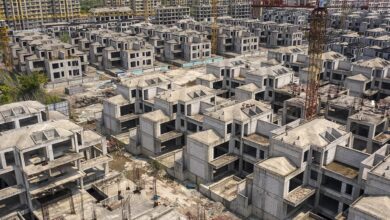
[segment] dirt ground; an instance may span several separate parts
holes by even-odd
[[[212,220],[238,220],[240,218],[229,211],[220,203],[211,200],[204,196],[194,189],[189,189],[179,182],[173,180],[164,173],[161,169],[158,173],[156,182],[157,190],[157,194],[159,197],[159,204],[161,205],[173,207],[180,213],[184,214],[190,219],[198,219],[197,216],[204,216],[199,219],[204,219],[204,218]],[[138,157],[134,157],[125,152],[118,151],[112,153],[114,160],[110,164],[110,168],[122,173],[126,178],[134,182],[137,178],[133,171],[136,166],[138,167],[138,172],[140,177],[143,190],[152,198],[154,194],[153,182],[154,176],[153,168],[148,162],[146,158]]]

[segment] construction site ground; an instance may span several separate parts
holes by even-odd
[[[202,195],[195,189],[189,189],[183,184],[171,179],[164,171],[160,170],[158,173],[156,182],[157,190],[157,194],[159,197],[159,206],[169,207],[172,208],[180,214],[185,216],[189,219],[198,219],[197,216],[201,215],[206,217],[206,219],[215,220],[220,219],[229,220],[242,219],[237,216],[226,209],[221,203],[215,202]],[[119,172],[127,179],[136,181],[133,174],[134,167],[139,167],[139,170],[142,188],[142,194],[151,200],[154,194],[153,182],[154,176],[153,169],[152,167],[146,158],[138,157],[134,157],[126,152],[118,151],[112,153],[113,160],[110,164],[110,168]],[[132,184],[135,184],[131,181]]]

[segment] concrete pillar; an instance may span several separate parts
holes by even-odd
[[[106,162],[103,166],[105,175],[108,175],[109,171],[109,164],[107,163]]]
[[[107,145],[106,140],[104,137],[103,140],[101,142],[102,147],[102,151],[103,155],[106,155],[107,153]]]
[[[1,164],[3,169],[7,166],[4,153],[3,151],[0,155]]]
[[[15,128],[20,128],[20,125],[19,120],[15,120],[14,122],[15,124]]]
[[[83,178],[82,176],[78,181],[78,183],[81,189],[84,189],[84,185]]]
[[[23,156],[24,152],[22,150],[20,153],[20,164],[23,169],[25,166],[24,154]]]
[[[93,148],[89,148],[85,150],[85,152],[86,156],[85,154],[86,160],[92,159],[91,158],[91,151],[95,151],[94,150]],[[94,152],[92,152],[93,154],[94,157]]]
[[[78,153],[79,151],[78,139],[77,134],[74,134],[73,138],[71,138],[72,148],[73,149]]]
[[[46,153],[47,157],[49,160],[50,161],[54,160],[54,155],[52,145],[48,145],[45,149],[46,149]]]
[[[36,114],[37,118],[38,118],[38,122],[41,123],[43,121],[42,116],[41,114]]]

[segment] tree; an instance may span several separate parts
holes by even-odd
[[[47,83],[48,79],[44,73],[39,72],[35,72],[31,74],[19,76],[14,79],[7,77],[4,73],[2,79],[0,79],[0,104],[5,104],[21,100],[36,100],[44,104],[50,104],[62,101],[59,96],[48,93],[42,88],[43,84]]]
[[[16,90],[7,85],[3,84],[4,85],[0,85],[0,105],[3,104],[5,104],[13,102],[16,100],[17,92]]]
[[[59,36],[61,37],[59,37],[61,42],[65,43],[69,43],[71,38],[70,37],[68,33],[64,33]]]
[[[19,89],[19,93],[21,97],[30,96],[32,96],[37,93],[41,91],[41,85],[42,85],[48,82],[48,79],[43,73],[39,72],[33,72],[32,74],[28,75],[23,75],[18,77]]]
[[[80,2],[81,12],[85,13],[89,11],[91,8],[100,7],[104,5],[103,2],[103,0],[81,0]]]

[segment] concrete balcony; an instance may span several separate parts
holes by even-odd
[[[59,176],[37,184],[32,185],[29,191],[29,192],[33,197],[37,197],[41,194],[46,192],[49,190],[62,186],[66,184],[77,180],[80,179],[85,176],[84,172],[73,169],[70,169],[69,171],[64,174]]]
[[[25,192],[25,190],[23,186],[21,185],[15,185],[13,186],[7,187],[0,190],[0,200],[6,199]]]
[[[49,162],[37,165],[32,164],[25,167],[23,170],[26,175],[29,176],[35,175],[43,172],[63,165],[69,163],[73,162],[82,158],[83,158],[83,155],[78,153],[68,153],[63,156],[57,159],[50,161]]]
[[[311,196],[315,194],[315,188],[308,186],[300,186],[290,192],[284,199],[285,202],[294,207],[296,207],[302,203]]]
[[[107,155],[101,155],[103,156],[96,157],[86,161],[81,162],[81,170],[86,170],[97,166],[102,164],[107,163],[113,160],[111,156]]]

